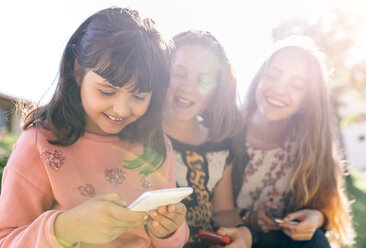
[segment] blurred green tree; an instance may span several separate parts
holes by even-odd
[[[366,39],[364,32],[366,29],[366,16],[343,12],[338,9],[334,9],[327,14],[318,18],[317,20],[310,21],[304,18],[298,17],[294,17],[280,20],[277,26],[272,29],[272,36],[275,41],[290,35],[306,35],[311,37],[316,43],[322,52],[326,54],[328,67],[333,68],[333,72],[331,76],[331,100],[341,126],[360,121],[366,114]]]

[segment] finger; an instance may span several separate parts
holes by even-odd
[[[227,235],[226,230],[226,228],[222,227],[217,230],[217,234],[222,235]]]
[[[172,232],[168,230],[163,226],[156,220],[154,220],[148,224],[150,232],[155,236],[158,237],[162,237],[166,236]]]
[[[302,211],[298,211],[296,212],[292,212],[294,213],[287,214],[283,220],[285,221],[283,222],[288,222],[294,220],[299,220],[299,221],[303,220],[306,216],[305,217]]]
[[[163,214],[167,212],[168,212],[167,206],[160,206],[157,210],[157,211],[159,214]]]
[[[96,200],[105,201],[109,201],[114,203],[122,207],[126,207],[128,206],[126,202],[122,199],[119,193],[115,192],[114,193],[100,194],[93,198]]]
[[[163,215],[161,215],[157,214],[154,218],[154,221],[158,222],[163,228],[170,232],[171,232],[177,229],[176,223],[172,220]]]
[[[300,230],[304,230],[309,228],[307,224],[302,222],[300,222],[296,224],[292,224],[287,222],[284,222],[279,224],[279,225],[281,228],[282,229],[286,229],[294,231]]]
[[[178,203],[176,204],[172,204],[168,206],[169,213],[170,212],[174,212],[181,215],[185,215],[187,211],[186,206],[182,203]]]
[[[244,244],[243,240],[235,240],[229,244],[224,247],[227,248],[236,248],[241,247],[245,248],[247,247],[245,243]]]
[[[114,205],[115,206],[111,205],[113,206],[109,206],[110,213],[112,217],[120,221],[129,222],[133,222],[144,223],[148,218],[149,217],[146,212],[132,211],[127,209],[120,206]]]
[[[296,224],[288,224],[282,223],[284,224],[280,224],[282,229],[282,230],[286,230],[291,233],[293,234],[295,233],[299,233],[302,229],[300,225],[300,227]]]
[[[233,237],[238,234],[239,231],[238,228],[237,228],[221,227],[221,228],[217,230],[217,232],[219,235],[223,235],[231,237]]]
[[[167,207],[168,211],[169,212],[175,212],[176,210],[176,204],[171,204]]]
[[[274,220],[266,215],[262,215],[261,217],[265,224],[269,225],[270,226],[277,226],[277,224],[278,223],[274,222]]]
[[[271,201],[266,201],[264,205],[266,208],[277,209],[278,206],[274,203]]]

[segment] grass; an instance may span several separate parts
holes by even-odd
[[[355,202],[352,204],[353,222],[354,227],[357,234],[356,240],[356,244],[350,247],[355,248],[362,248],[366,247],[366,231],[365,233],[366,227],[366,171],[350,170],[350,176],[346,178],[346,188],[348,196],[351,199]]]

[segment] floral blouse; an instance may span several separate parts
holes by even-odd
[[[294,170],[293,142],[288,141],[282,146],[267,150],[262,150],[254,147],[247,143],[247,150],[250,160],[244,171],[244,177],[242,187],[237,199],[237,205],[239,209],[256,209],[260,203],[270,200],[278,206],[276,213],[277,215],[282,216],[287,201],[290,196],[289,187],[290,180]]]

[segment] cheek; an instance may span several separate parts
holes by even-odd
[[[207,108],[211,101],[215,92],[213,89],[212,91],[206,94],[201,94],[200,98],[201,108],[203,110],[205,110]]]
[[[134,116],[139,117],[140,117],[145,114],[150,104],[151,99],[151,97],[148,101],[140,103],[135,104],[132,108],[132,112]]]
[[[294,105],[296,109],[297,112],[305,103],[304,104],[305,98],[305,94],[303,93],[294,93],[293,95],[293,99]]]
[[[168,103],[172,103],[176,89],[175,86],[171,85],[170,86],[168,89],[166,97],[166,102]]]
[[[255,99],[258,106],[264,99],[264,95],[265,87],[263,83],[261,82],[260,82],[255,92]]]

